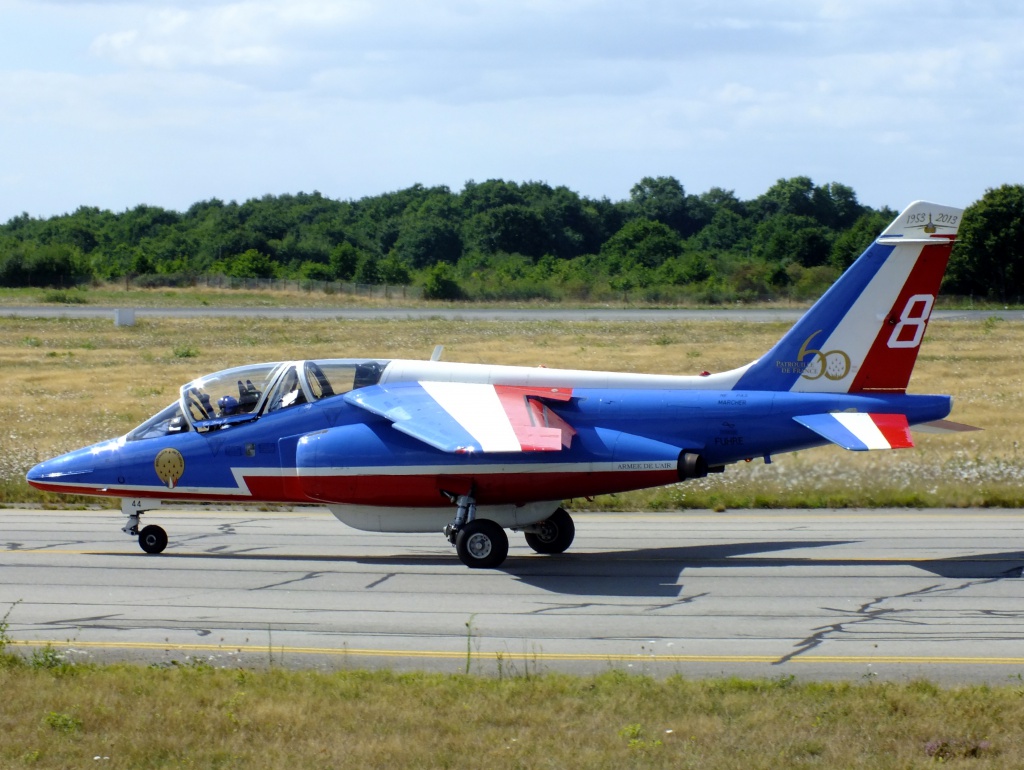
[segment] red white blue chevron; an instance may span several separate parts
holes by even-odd
[[[914,447],[907,418],[902,414],[879,414],[840,412],[793,417],[795,421],[814,431],[830,441],[848,450],[857,451],[909,448]]]
[[[574,429],[546,406],[543,401],[566,402],[572,397],[572,389],[560,388],[497,385],[475,383],[422,381],[370,386],[346,394],[345,400],[390,420],[396,429],[445,452],[470,453],[558,451],[571,445]]]

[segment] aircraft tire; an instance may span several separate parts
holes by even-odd
[[[495,522],[485,519],[476,519],[464,525],[460,530],[456,538],[456,551],[462,563],[471,568],[495,568],[503,563],[508,553],[508,538],[504,530]]]
[[[537,553],[546,554],[557,554],[562,553],[568,549],[574,540],[575,528],[572,518],[563,508],[558,508],[548,519],[538,524],[538,531],[524,533],[527,544]]]
[[[158,554],[165,550],[168,543],[168,537],[166,531],[162,528],[156,525],[148,525],[142,529],[138,536],[139,544],[143,551],[150,554]]]

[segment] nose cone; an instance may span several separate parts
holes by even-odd
[[[26,475],[27,483],[40,490],[69,493],[94,494],[117,482],[118,470],[118,451],[122,440],[117,439],[86,447],[45,461],[34,466]]]
[[[38,488],[43,479],[50,473],[50,465],[51,461],[45,461],[32,467],[26,475],[26,479],[30,485]]]

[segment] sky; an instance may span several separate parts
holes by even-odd
[[[93,0],[0,0],[0,224],[21,213],[48,218],[88,205],[120,212],[143,203],[183,211],[196,202],[217,197],[225,201],[315,191],[334,199],[358,199],[420,184],[461,190],[467,180],[543,181],[593,198],[628,199],[631,187],[645,176],[675,176],[694,195],[719,186],[751,200],[782,178],[800,176],[852,186],[862,204],[900,209],[915,198],[964,207],[1003,183],[1024,183],[1024,5],[1016,0],[488,0]]]

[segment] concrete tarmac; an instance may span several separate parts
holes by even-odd
[[[512,532],[510,557],[500,570],[465,569],[442,535],[372,534],[351,530],[318,508],[285,512],[198,509],[147,513],[143,523],[160,523],[171,535],[165,554],[149,556],[119,530],[124,520],[117,511],[0,510],[0,617],[7,613],[7,635],[25,655],[47,643],[72,661],[127,660],[161,663],[332,668],[377,667],[514,675],[549,671],[594,672],[612,669],[655,675],[770,677],[861,680],[926,678],[938,682],[1019,683],[1024,666],[1024,512],[993,510],[877,510],[575,515],[578,536],[570,552],[556,557],[536,555]]]

